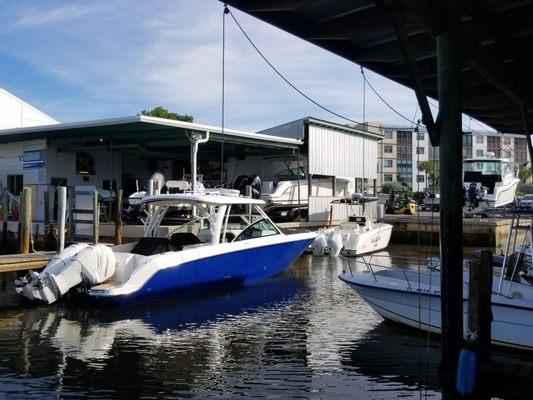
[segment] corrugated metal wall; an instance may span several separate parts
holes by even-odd
[[[372,139],[326,127],[309,125],[309,172],[312,174],[346,177],[353,177],[362,178],[364,169],[364,176],[368,179],[377,179],[377,141]]]

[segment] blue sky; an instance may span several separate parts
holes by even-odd
[[[222,4],[215,0],[122,0],[48,1],[3,0],[0,16],[0,85],[62,122],[66,122],[132,115],[146,109],[161,105],[175,112],[192,114],[199,123],[219,125],[221,117]],[[309,115],[339,122],[344,122],[324,112],[298,95],[274,74],[253,50],[232,21],[228,17],[226,51],[226,126],[237,129],[258,130]],[[240,12],[233,10],[240,23],[268,58],[301,89],[323,104],[355,120],[362,120],[362,79],[358,66]],[[376,89],[400,112],[412,118],[417,108],[416,100],[412,91],[367,71],[367,77]],[[368,89],[366,99],[366,120],[388,123],[406,123],[382,104]]]

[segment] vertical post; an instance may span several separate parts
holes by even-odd
[[[116,200],[115,223],[115,245],[119,245],[122,244],[122,219],[123,197],[123,190],[119,189],[116,193]]]
[[[43,231],[44,245],[47,251],[49,247],[50,235],[51,231],[50,216],[50,193],[48,190],[43,193],[44,213],[44,227]],[[39,234],[39,229],[36,229],[37,237]]]
[[[21,196],[21,207],[22,209],[20,215],[21,230],[20,247],[20,253],[25,254],[29,253],[30,247],[31,225],[31,221],[32,217],[31,212],[31,187],[24,187]]]
[[[99,219],[100,213],[98,199],[98,192],[95,190],[93,194],[93,242],[94,244],[98,244],[99,240]]]
[[[58,237],[59,241],[58,246],[58,250],[61,251],[65,248],[65,226],[67,199],[67,188],[63,186],[59,186],[57,189],[58,203],[57,219],[58,229]]]
[[[456,370],[459,352],[463,341],[463,293],[462,275],[463,253],[462,244],[463,232],[462,209],[462,154],[460,80],[460,26],[457,11],[450,11],[447,27],[437,36],[437,54],[440,134],[439,150],[441,178],[440,223],[441,265],[441,312],[442,334],[442,370],[453,371],[452,381],[455,381]]]
[[[75,234],[74,211],[73,213],[74,208],[75,198],[75,192],[73,187],[69,187],[68,190],[68,218],[69,216],[68,224],[68,228],[67,241],[70,242],[74,240]]]
[[[334,176],[332,176],[332,196],[335,197],[336,195],[336,177]]]
[[[250,200],[253,196],[252,188],[250,185],[246,185],[245,189],[246,197],[250,198]],[[247,205],[246,208],[247,211],[246,212],[248,216],[249,222],[250,223],[252,223],[251,219],[252,207],[251,205]]]
[[[491,330],[491,300],[493,281],[493,260],[491,251],[483,250],[481,254],[481,262],[470,269],[470,295],[474,292],[477,299],[476,303],[469,297],[469,328],[470,332],[478,332],[477,337],[477,345],[480,356],[480,362],[488,362],[490,358]],[[471,275],[474,271],[474,276]],[[470,316],[472,312],[472,319]]]
[[[2,228],[2,250],[4,253],[7,251],[6,246],[7,246],[8,228],[8,218],[9,214],[8,195],[7,190],[6,188],[2,194],[2,213],[3,217]]]
[[[297,151],[297,190],[298,210],[298,217],[301,221],[301,201],[300,182],[300,172],[301,168],[300,163],[300,150],[298,146]]]

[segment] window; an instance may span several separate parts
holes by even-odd
[[[502,153],[502,158],[511,158],[511,151],[509,150],[502,150],[501,155]]]
[[[424,149],[425,151],[424,147],[417,147],[416,150],[417,154],[424,154]]]
[[[424,181],[425,183],[425,179],[424,175],[417,175],[417,182],[423,183]]]
[[[424,140],[425,135],[424,132],[417,132],[417,140]]]
[[[385,145],[384,148],[384,153],[392,153],[393,151],[393,146],[391,145]]]
[[[385,159],[384,161],[383,159],[383,166],[386,168],[392,168],[393,166],[393,160],[389,159]]]
[[[496,158],[500,158],[501,157],[500,153],[501,145],[501,138],[497,136],[488,136],[487,139],[487,152],[493,152]]]
[[[476,143],[481,144],[484,142],[483,138],[484,137],[480,135],[476,135]]]
[[[268,219],[263,219],[256,222],[249,226],[240,233],[233,241],[238,241],[251,239],[280,234],[276,228]]]
[[[84,175],[95,175],[94,168],[94,162],[93,157],[89,154],[85,152],[77,152],[76,155],[76,173]]]
[[[7,189],[16,196],[20,195],[22,191],[23,187],[23,175],[7,175]]]
[[[511,143],[511,139],[509,138],[504,138],[503,141],[504,145],[510,145]]]
[[[484,151],[482,150],[476,150],[476,157],[483,157],[484,153]]]
[[[393,180],[393,175],[391,174],[384,174],[384,182],[392,182]]]
[[[385,130],[384,133],[384,138],[387,139],[392,139],[393,137],[393,131],[391,130]]]

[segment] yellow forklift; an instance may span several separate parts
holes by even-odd
[[[389,194],[389,198],[385,204],[385,214],[397,214],[414,215],[416,211],[416,204],[411,197],[411,193],[406,190],[398,190],[400,191],[391,190]]]

